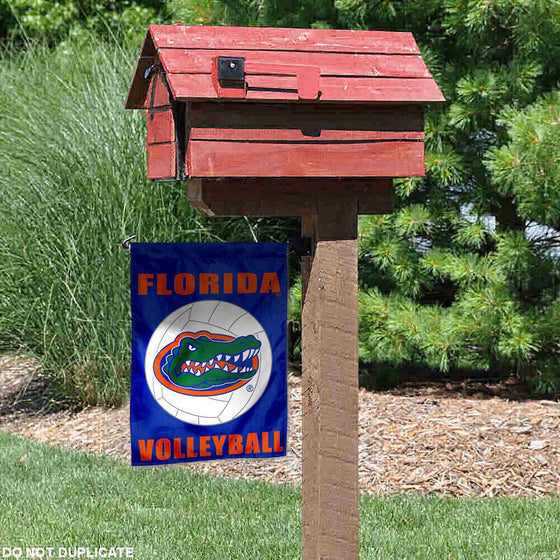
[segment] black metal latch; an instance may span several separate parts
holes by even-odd
[[[217,75],[219,83],[222,87],[239,88],[243,88],[245,85],[245,72],[244,67],[245,59],[242,57],[233,57],[219,56],[217,59]]]
[[[214,59],[212,70],[212,81],[218,97],[231,98],[246,98],[248,90],[293,92],[297,94],[299,99],[308,100],[317,100],[320,96],[319,86],[320,76],[320,68],[316,66],[292,64],[280,64],[261,62],[257,60],[247,60],[243,57],[233,57],[219,56]],[[247,75],[262,76],[271,76],[271,86],[260,85],[256,87],[251,87],[246,82]],[[296,78],[294,88],[279,87],[275,78],[279,76],[292,76]]]
[[[312,252],[312,239],[309,237],[295,237],[288,239],[288,246],[292,253],[298,257],[302,257],[311,256]]]

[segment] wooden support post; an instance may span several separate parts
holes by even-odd
[[[204,215],[263,215],[284,216],[302,215],[302,236],[312,238],[312,256],[302,258],[303,317],[302,321],[303,425],[303,560],[357,560],[359,547],[358,474],[358,295],[357,214],[388,213],[392,211],[392,179],[325,179],[277,178],[264,181],[255,178],[235,179],[190,178],[189,183],[189,201]]]
[[[303,235],[313,234],[314,253],[310,263],[304,260],[302,271],[305,295],[302,320],[303,414],[303,560],[357,560],[359,543],[358,490],[358,305],[357,218],[358,200],[354,197],[328,197],[316,199],[316,214],[301,218]]]

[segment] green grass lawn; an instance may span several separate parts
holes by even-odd
[[[134,546],[136,560],[238,560],[278,560],[300,558],[301,505],[299,489],[238,481],[226,481],[190,474],[177,467],[151,468],[133,468],[111,460],[52,448],[0,431],[0,547],[53,546]],[[560,499],[520,500],[512,499],[466,500],[399,496],[383,499],[364,497],[361,504],[361,559],[547,559],[560,558]]]

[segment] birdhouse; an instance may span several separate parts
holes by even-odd
[[[299,204],[298,193],[303,182],[292,179],[306,177],[308,186],[319,183],[314,179],[354,179],[354,188],[366,190],[374,177],[387,192],[392,178],[424,175],[424,109],[427,103],[442,102],[444,98],[423,60],[411,33],[366,31],[152,25],[145,39],[126,103],[126,108],[147,110],[148,178],[152,180],[238,179],[220,184],[222,191],[256,185],[255,178],[275,179],[261,190],[269,190],[275,183]]]

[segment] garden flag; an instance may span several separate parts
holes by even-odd
[[[286,454],[287,402],[287,354],[286,333],[287,307],[287,245],[271,243],[188,243],[154,244],[135,243],[131,245],[132,349],[132,380],[130,409],[132,465],[147,465],[230,458],[282,456]]]

